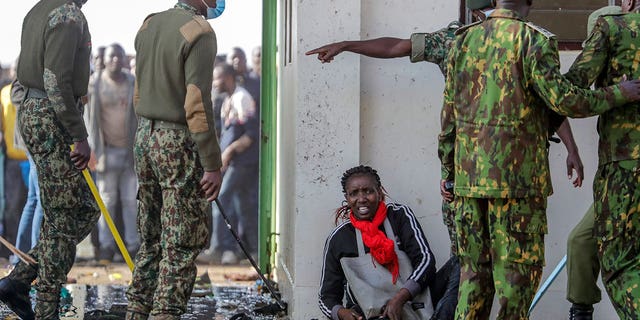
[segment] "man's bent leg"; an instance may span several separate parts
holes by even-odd
[[[37,290],[36,317],[44,319],[58,319],[58,304],[61,285],[66,282],[66,278],[75,258],[76,246],[88,233],[99,217],[99,209],[81,172],[75,168],[70,157],[70,138],[66,136],[56,118],[52,105],[46,100],[27,100],[20,109],[19,118],[25,143],[36,165],[39,174],[42,205],[44,209],[45,218],[39,243],[32,251],[39,264]]]

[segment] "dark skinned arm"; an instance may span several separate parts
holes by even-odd
[[[558,135],[564,144],[566,148],[568,153],[566,161],[567,165],[567,172],[569,180],[571,180],[573,176],[573,171],[575,170],[577,175],[575,180],[573,182],[574,187],[581,187],[584,177],[584,170],[582,162],[572,132],[568,119],[565,120],[556,131]]]
[[[411,41],[408,39],[403,39],[388,37],[384,37],[369,40],[351,41],[344,41],[328,44],[306,52],[306,55],[318,54],[317,58],[324,63],[331,62],[335,56],[345,51],[351,52],[364,55],[371,57],[388,59],[409,56],[411,53]]]

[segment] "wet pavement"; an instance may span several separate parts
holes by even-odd
[[[242,319],[268,320],[287,319],[284,314],[277,315],[254,312],[254,310],[276,305],[275,300],[260,286],[261,280],[253,280],[258,276],[248,267],[205,267],[199,266],[200,273],[193,293],[188,305],[187,313],[183,315],[182,319],[190,320],[213,319],[217,320],[230,319]],[[70,274],[71,280],[79,283],[65,285],[61,297],[61,319],[121,319],[127,303],[125,293],[127,285],[130,280],[130,275],[126,266],[111,266],[85,267],[75,267]],[[0,319],[18,319],[4,304],[0,303]],[[35,290],[31,289],[32,302],[35,302]],[[238,316],[245,313],[245,317]]]
[[[253,287],[227,287],[213,286],[205,296],[200,292],[198,297],[193,296],[189,301],[187,313],[183,315],[182,319],[190,320],[229,319],[243,312],[247,317],[239,319],[271,320],[280,319],[276,316],[254,313],[255,309],[275,303],[268,295],[258,294]],[[61,296],[61,319],[123,319],[122,315],[126,307],[127,300],[125,296],[126,286],[116,285],[75,285],[66,285]],[[0,305],[0,319],[18,319],[6,306]],[[31,291],[32,301],[35,301],[35,291]]]

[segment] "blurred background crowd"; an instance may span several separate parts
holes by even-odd
[[[84,118],[92,150],[91,173],[107,209],[111,215],[130,255],[135,256],[140,243],[136,227],[136,198],[137,182],[133,158],[133,142],[137,123],[133,103],[135,76],[135,54],[128,52],[118,42],[95,48],[87,98],[84,105]],[[224,179],[219,199],[232,225],[252,254],[257,255],[258,193],[258,154],[261,48],[257,45],[249,53],[238,46],[215,57],[212,96],[216,127],[223,155]],[[37,179],[37,172],[21,141],[16,115],[20,102],[11,100],[12,82],[16,79],[16,61],[0,67],[0,103],[1,111],[0,150],[0,235],[24,252],[37,244],[43,216]],[[238,264],[243,254],[214,205],[211,244],[198,258],[199,263],[218,264]],[[89,259],[94,263],[103,264],[124,261],[106,221],[102,217],[91,235],[93,254]],[[17,263],[17,259],[4,245],[0,250],[0,264]]]

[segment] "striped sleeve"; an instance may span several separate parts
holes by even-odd
[[[341,308],[344,294],[344,288],[346,281],[339,259],[340,257],[336,254],[337,250],[336,246],[340,244],[335,240],[336,236],[347,225],[351,222],[345,221],[333,230],[331,234],[327,237],[323,253],[323,263],[320,286],[319,293],[319,306],[322,313],[330,319],[338,319],[337,311]]]
[[[414,296],[420,293],[433,281],[436,272],[435,259],[422,229],[412,210],[408,206],[392,203],[388,205],[388,213],[393,212],[393,219],[392,226],[400,242],[398,247],[407,254],[411,261],[414,270],[404,287]]]

